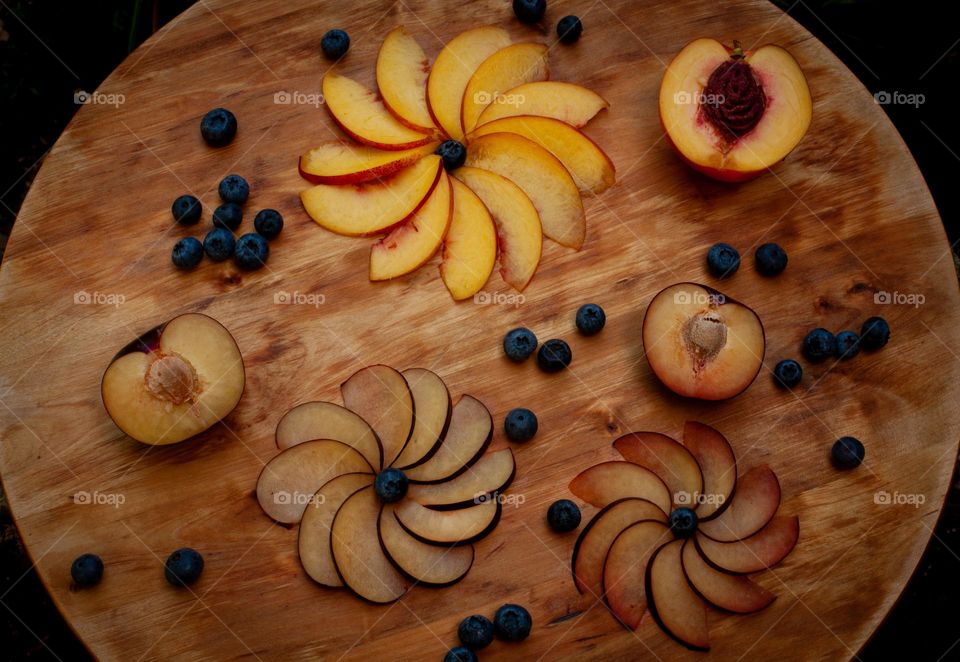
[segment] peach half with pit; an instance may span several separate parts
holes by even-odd
[[[678,283],[665,288],[653,298],[646,311],[642,332],[644,351],[652,370],[664,385],[681,396],[710,400],[723,400],[739,394],[751,384],[761,368],[765,349],[764,329],[758,316],[748,307],[707,286],[691,283]]]
[[[102,378],[101,393],[106,412],[124,433],[145,444],[162,445],[177,443],[203,432],[225,417],[236,407],[244,390],[245,374],[241,353],[232,335],[219,322],[204,314],[188,313],[174,318],[142,335],[119,352],[110,363]]]
[[[753,51],[745,51],[736,40],[731,48],[713,39],[700,38],[685,46],[666,69],[660,90],[659,107],[661,120],[671,144],[689,165],[715,179],[732,182],[748,180],[759,175],[787,156],[804,136],[811,122],[812,100],[805,77],[798,63],[788,51],[776,45],[764,45]]]

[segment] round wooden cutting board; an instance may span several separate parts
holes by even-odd
[[[784,488],[780,513],[800,515],[800,543],[784,563],[756,579],[779,596],[770,608],[751,617],[709,613],[712,655],[720,659],[835,659],[854,655],[883,619],[916,567],[942,506],[960,435],[960,299],[944,231],[926,187],[904,144],[872,97],[826,48],[779,10],[760,0],[729,2],[552,1],[543,31],[521,25],[506,1],[199,2],[134,52],[98,90],[124,102],[82,107],[46,160],[20,213],[0,274],[0,467],[6,492],[25,544],[57,605],[95,655],[105,659],[441,659],[462,617],[514,601],[530,608],[536,626],[523,644],[494,643],[482,659],[696,659],[647,620],[634,634],[620,628],[605,608],[577,595],[568,567],[575,536],[550,533],[544,511],[580,470],[615,456],[610,441],[629,430],[654,430],[677,436],[688,418],[712,424],[729,437],[742,471],[767,462]],[[432,56],[460,31],[486,24],[502,25],[517,40],[550,43],[551,78],[584,84],[612,102],[585,130],[617,164],[617,184],[597,198],[587,198],[588,240],[579,253],[546,241],[540,270],[520,299],[489,297],[494,303],[453,303],[439,278],[436,259],[409,277],[381,285],[366,280],[370,240],[339,237],[317,227],[299,206],[298,154],[338,134],[323,106],[275,103],[276,93],[315,95],[329,63],[319,54],[319,38],[330,27],[346,28],[354,42],[338,69],[371,85],[381,38],[402,23]],[[392,606],[376,606],[309,581],[296,558],[296,531],[269,522],[252,496],[258,472],[275,453],[274,426],[289,406],[311,399],[339,401],[338,385],[358,368],[373,363],[431,368],[447,381],[454,398],[468,392],[487,404],[497,422],[494,444],[504,444],[501,419],[515,405],[536,410],[542,429],[533,442],[516,447],[517,475],[498,530],[477,545],[476,563],[464,581],[445,590],[416,587]],[[657,115],[657,93],[665,65],[688,40],[702,36],[786,46],[805,70],[815,102],[811,130],[787,160],[754,182],[728,187],[688,171],[666,144]],[[246,360],[247,390],[234,413],[195,441],[152,449],[126,438],[109,419],[100,400],[99,379],[115,352],[142,331],[188,310],[210,314],[232,331]],[[639,328],[650,297],[672,282],[712,281],[703,264],[707,247],[718,240],[740,247],[748,264],[721,289],[756,310],[766,327],[766,367],[748,391],[722,404],[682,400],[660,386],[643,355]],[[274,206],[288,221],[265,269],[251,274],[208,261],[189,274],[175,271],[168,256],[175,238],[206,231],[219,180],[230,171],[244,175],[253,186],[244,227],[257,209]],[[795,394],[775,388],[769,370],[779,359],[798,355],[802,337],[810,328],[854,329],[875,313],[888,318],[894,334],[887,348],[838,365],[811,366]],[[572,369],[553,376],[507,361],[500,347],[503,332],[519,324],[572,343]],[[182,545],[204,553],[207,569],[192,591],[173,589],[163,579],[163,559]],[[239,135],[228,148],[208,149],[198,136],[199,117],[222,104],[239,117]],[[69,562],[88,550],[102,555],[107,567],[103,583],[92,590],[71,590]],[[779,278],[765,279],[752,270],[752,246],[774,240],[789,250],[790,266]],[[827,459],[832,441],[847,433],[865,441],[868,461],[856,471],[838,472]],[[204,224],[190,230],[171,226],[170,203],[187,191],[203,198]],[[593,339],[575,333],[573,312],[589,300],[607,309],[608,327]],[[555,44],[554,22],[569,12],[583,17],[585,35],[574,47]],[[316,305],[276,304],[280,292],[307,294]],[[495,273],[485,291],[506,296],[511,291]]]

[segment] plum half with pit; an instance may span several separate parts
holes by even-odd
[[[694,283],[678,283],[665,288],[653,298],[645,314],[642,333],[645,353],[653,372],[669,389],[682,396],[707,400],[723,400],[738,395],[752,383],[761,368],[765,349],[764,330],[759,318],[750,308],[709,287]]]
[[[173,444],[190,438],[206,430],[225,417],[236,407],[244,390],[245,374],[241,353],[232,335],[219,322],[204,314],[190,313],[176,317],[146,333],[125,347],[114,357],[103,376],[101,390],[103,403],[112,420],[124,433],[141,442],[152,445]]]

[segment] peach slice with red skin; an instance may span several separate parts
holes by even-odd
[[[461,121],[463,132],[467,134],[474,129],[483,110],[507,91],[525,83],[545,80],[549,77],[548,50],[547,46],[539,43],[520,43],[511,45],[497,51],[480,64],[469,80],[463,94]]]
[[[666,522],[667,516],[660,508],[648,500],[639,498],[626,498],[611,503],[596,514],[584,528],[575,543],[571,564],[576,588],[582,594],[587,593],[599,597],[603,591],[603,579],[604,563],[611,546],[621,531],[641,520],[651,520]]]
[[[679,283],[666,288],[656,295],[650,303],[645,314],[642,333],[645,355],[653,371],[663,384],[679,395],[707,400],[723,400],[739,394],[751,384],[761,369],[765,348],[764,330],[758,316],[749,308],[708,287],[693,283]]]
[[[500,118],[521,115],[549,117],[559,120],[576,128],[580,128],[585,125],[603,109],[609,107],[609,103],[598,94],[584,87],[570,83],[555,81],[538,81],[520,85],[507,91],[483,110],[477,122],[478,126]]]
[[[468,136],[468,150],[470,141],[484,135],[505,132],[520,135],[536,143],[551,153],[564,165],[582,193],[598,194],[604,191],[615,183],[615,167],[607,155],[591,140],[584,134],[566,123],[553,118],[524,115],[498,119],[479,126]]]
[[[439,143],[432,142],[420,147],[399,151],[386,151],[364,145],[359,145],[344,141],[331,141],[318,146],[301,155],[299,162],[299,172],[303,178],[315,184],[357,184],[387,177],[413,164],[426,156],[434,153]]]
[[[484,26],[463,32],[448,42],[440,52],[435,60],[427,81],[427,97],[429,110],[436,124],[441,127],[448,137],[462,142],[464,135],[461,124],[461,113],[464,90],[475,71],[487,58],[511,43],[509,34],[500,27]]]
[[[324,77],[322,87],[325,105],[338,126],[353,139],[369,146],[385,150],[406,150],[434,141],[432,136],[411,129],[397,120],[387,109],[382,101],[375,93],[356,81],[330,70]]]
[[[369,267],[369,280],[374,281],[388,280],[410,273],[428,261],[439,249],[450,224],[453,208],[453,199],[451,186],[446,171],[440,171],[440,179],[422,206],[406,221],[395,228],[385,237],[371,247]]]
[[[539,264],[542,251],[542,228],[539,214],[529,197],[515,184],[501,175],[477,168],[462,166],[455,171],[454,176],[468,186],[484,203],[496,224],[500,254],[500,272],[504,281],[519,291],[523,291],[533,277]]]
[[[300,193],[301,201],[309,216],[320,225],[331,232],[347,236],[366,236],[380,234],[393,228],[407,219],[423,205],[441,178],[442,164],[439,156],[429,155],[387,178],[358,184],[333,185],[321,183]]]
[[[800,141],[809,127],[812,113],[812,101],[805,77],[796,60],[783,48],[773,45],[764,45],[751,52],[742,50],[737,42],[730,48],[713,39],[700,38],[684,47],[666,69],[660,90],[659,101],[660,118],[670,142],[683,159],[694,168],[715,179],[732,182],[748,180],[759,175],[783,159]]]
[[[101,397],[108,415],[123,432],[140,442],[152,445],[164,445],[180,442],[201,433],[225,417],[236,407],[244,391],[245,377],[243,361],[237,344],[227,329],[211,317],[197,313],[189,313],[175,318],[143,335],[120,351],[111,362],[101,380]]]
[[[454,208],[451,223],[444,241],[440,269],[441,278],[453,298],[458,301],[472,297],[483,288],[492,272],[496,261],[497,245],[496,227],[489,211],[477,195],[461,181],[451,177],[454,195]]]
[[[586,232],[586,217],[577,185],[561,162],[549,152],[530,140],[519,135],[505,132],[483,135],[473,140],[470,144],[465,165],[490,171],[502,175],[518,186],[529,198],[537,210],[545,236],[565,246],[578,249],[582,246]]]
[[[403,124],[415,131],[427,133],[435,133],[435,127],[429,112],[426,99],[426,85],[430,67],[428,59],[414,37],[402,25],[390,32],[384,40],[379,51],[376,67],[377,84],[385,107]]]

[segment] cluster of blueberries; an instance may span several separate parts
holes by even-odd
[[[164,566],[166,580],[173,586],[184,587],[194,583],[199,579],[204,567],[204,560],[201,554],[192,548],[183,548],[175,551],[169,555]],[[80,587],[96,586],[102,579],[104,571],[104,563],[98,555],[90,553],[85,553],[75,559],[71,566],[71,576],[75,584]]]
[[[482,615],[472,615],[462,620],[458,627],[458,635],[461,645],[449,650],[444,658],[444,662],[476,662],[478,659],[476,651],[490,645],[495,637],[507,642],[518,642],[527,638],[532,628],[532,617],[526,608],[515,604],[504,604],[496,611],[493,621]]]
[[[211,260],[219,262],[233,257],[238,267],[247,270],[260,269],[269,257],[268,240],[272,240],[281,232],[283,225],[282,215],[275,209],[262,209],[256,215],[254,221],[255,232],[245,234],[236,239],[234,233],[242,223],[243,206],[250,193],[249,183],[239,175],[231,173],[220,182],[218,190],[222,203],[212,213],[213,229],[205,236],[202,243],[194,237],[183,238],[175,243],[172,253],[173,264],[182,269],[191,269],[197,266],[205,253]],[[194,195],[182,195],[175,200],[172,206],[172,215],[179,225],[193,225],[200,220],[202,205]]]
[[[732,276],[740,268],[741,258],[739,252],[731,245],[724,243],[717,243],[710,247],[707,254],[707,268],[713,276],[722,279]],[[765,276],[775,276],[783,272],[787,265],[788,257],[786,251],[776,243],[767,243],[758,247],[755,252],[755,265],[758,272]]]

